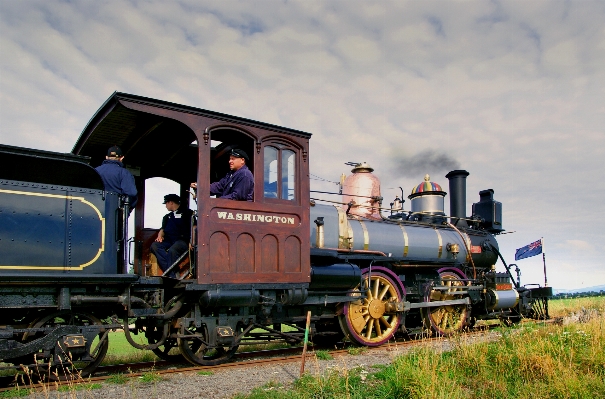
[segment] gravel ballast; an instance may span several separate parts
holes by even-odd
[[[212,375],[201,375],[196,372],[179,372],[161,375],[161,380],[154,382],[142,382],[140,378],[131,378],[124,384],[103,383],[101,388],[88,390],[56,391],[36,392],[27,398],[84,398],[105,399],[144,398],[148,399],[163,398],[230,398],[239,393],[249,393],[253,388],[280,389],[289,388],[300,375],[300,361],[282,364],[271,364],[239,368],[217,369],[212,371]],[[329,370],[346,370],[361,367],[370,372],[377,371],[371,366],[390,364],[396,356],[403,354],[418,345],[402,345],[393,344],[369,350],[357,355],[346,354],[330,360],[320,360],[313,356],[306,359],[305,372],[314,375],[322,375]],[[429,345],[437,351],[449,350],[453,343],[447,339],[434,341],[417,342],[421,345]],[[469,336],[465,341],[470,344],[499,338],[499,333],[490,332],[485,334]]]

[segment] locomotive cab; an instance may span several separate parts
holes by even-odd
[[[145,228],[145,180],[156,177],[163,177],[178,183],[181,200],[188,206],[190,183],[197,182],[197,205],[191,206],[197,213],[197,237],[193,244],[195,269],[191,271],[198,284],[246,283],[266,285],[284,283],[304,286],[310,282],[309,239],[309,170],[307,157],[310,134],[304,132],[204,110],[122,93],[114,93],[97,112],[82,133],[73,150],[73,154],[89,156],[93,165],[100,164],[107,147],[119,145],[124,152],[126,165],[134,174],[139,198],[134,214],[135,223],[133,260],[135,274],[148,275],[149,249],[159,230]],[[236,201],[210,196],[210,184],[221,179],[229,172],[228,160],[230,151],[237,148],[245,151],[250,156],[246,164],[254,176],[254,192],[252,201]],[[152,216],[161,221],[163,213]]]

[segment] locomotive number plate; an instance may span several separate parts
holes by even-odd
[[[240,211],[217,209],[213,209],[211,212],[211,216],[214,221],[221,222],[234,222],[239,223],[243,222],[247,223],[264,224],[268,224],[280,226],[297,226],[300,224],[300,220],[297,215],[287,214],[281,214],[266,212]]]

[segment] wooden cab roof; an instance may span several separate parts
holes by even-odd
[[[91,118],[73,147],[72,154],[90,156],[93,167],[99,165],[104,158],[109,147],[115,145],[120,146],[125,156],[125,163],[129,168],[141,170],[142,177],[164,177],[178,181],[183,171],[195,169],[195,165],[190,164],[192,157],[181,156],[196,151],[192,143],[192,131],[202,143],[203,136],[213,128],[221,126],[231,126],[249,129],[254,132],[261,132],[265,135],[271,134],[282,135],[298,141],[307,142],[312,134],[301,131],[194,107],[115,91]]]

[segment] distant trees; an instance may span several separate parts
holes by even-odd
[[[588,291],[584,292],[568,293],[559,293],[553,296],[551,299],[566,299],[571,298],[592,297],[605,296],[605,290],[602,290],[598,291]]]

